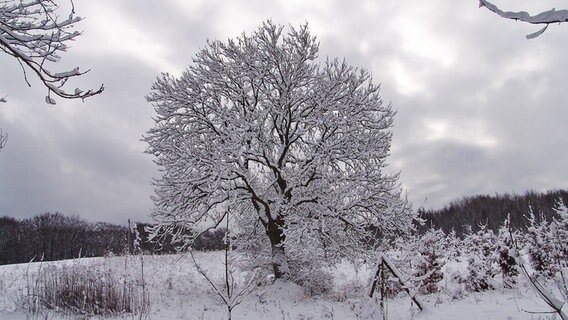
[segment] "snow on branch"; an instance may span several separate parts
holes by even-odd
[[[568,10],[558,10],[558,11],[554,8],[548,11],[545,11],[534,16],[532,16],[528,13],[524,11],[516,12],[506,12],[498,8],[498,7],[486,0],[479,0],[479,7],[485,7],[489,10],[504,18],[509,19],[525,22],[533,24],[545,24],[545,27],[534,33],[530,34],[525,37],[528,39],[532,39],[537,37],[544,32],[547,28],[549,24],[554,23],[559,23],[568,22]]]
[[[55,72],[51,71],[50,64],[59,62],[61,58],[60,54],[64,52],[69,48],[68,43],[81,35],[81,32],[72,30],[75,24],[83,19],[75,15],[74,6],[71,0],[71,11],[64,20],[59,18],[60,6],[52,0],[0,0],[0,50],[5,53],[17,59],[22,69],[26,83],[31,86],[28,77],[27,70],[31,70],[40,80],[48,90],[46,102],[50,104],[55,104],[55,100],[51,97],[51,93],[66,99],[84,99],[100,93],[104,90],[103,84],[97,89],[84,90],[77,88],[67,91],[62,89],[69,79],[80,76],[88,72],[89,70],[82,71],[77,67],[70,70]]]

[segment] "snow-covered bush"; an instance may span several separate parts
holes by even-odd
[[[497,267],[493,265],[494,261],[493,257],[494,255],[496,240],[495,234],[489,229],[485,225],[481,225],[479,231],[467,235],[464,241],[469,248],[469,254],[466,279],[466,287],[468,290],[477,292],[489,290],[495,288],[493,278],[496,274]]]
[[[500,267],[503,283],[503,287],[508,288],[512,288],[516,286],[519,273],[517,263],[515,258],[517,249],[513,245],[513,239],[519,238],[518,232],[511,231],[510,220],[508,217],[498,231],[497,240],[494,258]]]
[[[301,273],[296,273],[296,276],[292,280],[303,288],[306,296],[311,297],[327,295],[331,293],[333,289],[333,276],[328,272],[324,270],[305,270]]]
[[[554,209],[558,217],[554,217],[549,229],[550,238],[552,242],[551,246],[552,250],[551,254],[554,261],[558,266],[559,271],[560,270],[568,267],[568,207],[564,203],[562,199],[559,199]]]
[[[470,256],[468,260],[467,272],[466,283],[466,288],[470,291],[478,292],[482,291],[486,291],[494,288],[491,275],[487,268],[487,262],[483,258],[476,256]]]
[[[400,236],[392,240],[390,244],[386,244],[382,252],[385,252],[401,272],[407,276],[407,279],[412,279],[415,271],[416,259],[418,249],[417,248],[420,242],[421,236],[417,234],[412,234],[408,235]],[[388,270],[384,270],[384,278],[385,284],[384,288],[385,292],[384,293],[387,298],[392,298],[397,296],[404,291],[398,279]]]
[[[550,227],[549,223],[542,216],[537,220],[533,211],[529,208],[529,214],[528,218],[529,222],[529,226],[527,232],[527,251],[529,255],[529,260],[534,270],[541,275],[547,278],[551,278],[556,273],[557,269],[551,254],[553,250],[551,236],[549,231]]]
[[[450,296],[453,300],[457,300],[462,299],[466,296],[467,288],[466,283],[466,279],[462,273],[458,270],[446,270],[447,275],[446,278],[446,291]]]
[[[557,215],[550,222],[546,221],[541,215],[538,220],[531,208],[528,216],[529,224],[527,242],[527,249],[531,265],[540,275],[550,279],[554,277],[564,268],[568,267],[568,209],[561,198],[553,209]]]
[[[419,285],[419,290],[421,293],[428,294],[438,292],[440,288],[438,284],[443,278],[443,273],[441,272],[444,261],[442,257],[443,250],[445,243],[445,235],[442,230],[431,228],[421,237],[417,244],[417,254],[415,260],[415,270],[414,275]]]
[[[555,281],[565,303],[568,303],[568,208],[560,198],[555,209],[558,216],[553,219],[553,224],[551,224],[551,234],[554,241],[553,248],[553,258],[557,264],[559,269],[555,277]]]
[[[417,249],[416,249],[420,239],[420,236],[416,234],[411,234],[409,235],[396,237],[392,242],[391,246],[386,246],[382,248],[382,252],[388,252],[389,256],[398,267],[407,270],[412,270]]]
[[[457,236],[457,232],[455,230],[451,230],[446,236],[444,255],[447,260],[455,260],[462,256],[464,250],[463,245],[463,241]]]
[[[558,214],[550,224],[542,217],[537,223],[533,211],[529,210],[529,236],[528,250],[531,262],[536,271],[532,276],[525,266],[521,263],[521,269],[531,283],[532,287],[540,298],[563,320],[568,320],[568,315],[563,310],[564,305],[568,302],[568,270],[567,266],[568,230],[568,209],[564,204],[562,199],[560,199],[553,210]],[[546,278],[552,278],[560,294],[561,298],[557,298],[554,292],[550,287]]]
[[[396,297],[404,291],[404,289],[401,284],[399,279],[394,276],[390,271],[386,270],[385,271],[385,296],[388,298],[392,298]]]

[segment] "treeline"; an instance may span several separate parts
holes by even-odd
[[[86,257],[95,257],[111,255],[118,255],[142,252],[148,254],[163,254],[176,252],[176,245],[171,243],[171,239],[163,239],[158,243],[149,240],[149,234],[147,230],[150,224],[132,223],[130,227],[101,222],[91,223],[77,216],[66,216],[57,212],[40,214],[31,218],[20,220],[10,217],[0,217],[0,265],[36,261],[50,261]],[[223,242],[225,231],[221,229],[204,233],[196,239],[192,247],[196,250],[216,250],[224,247]]]
[[[46,261],[59,260],[80,257],[89,257],[102,256],[108,254],[120,254],[127,245],[127,238],[128,228],[108,223],[91,223],[76,216],[65,216],[59,212],[54,213],[46,213],[27,219],[19,220],[9,217],[0,217],[0,264],[22,263],[32,261]]]
[[[425,224],[417,228],[423,232],[429,228],[442,229],[446,234],[453,230],[460,236],[470,231],[477,232],[482,225],[493,231],[497,231],[509,214],[512,228],[520,230],[526,230],[528,225],[527,217],[530,209],[538,220],[550,221],[558,214],[553,210],[559,199],[563,199],[564,203],[568,203],[568,190],[554,190],[543,193],[529,191],[521,195],[511,194],[481,195],[463,198],[453,202],[439,210],[419,210],[420,216],[425,220]]]

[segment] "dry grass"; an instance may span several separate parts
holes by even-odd
[[[66,314],[83,315],[101,315],[106,316],[127,313],[131,314],[144,315],[148,313],[150,308],[150,299],[145,289],[143,276],[134,277],[126,272],[120,275],[107,266],[101,265],[94,265],[88,266],[77,264],[59,267],[53,266],[40,268],[37,273],[28,276],[26,303],[29,311],[34,314],[41,313],[46,310],[52,310]]]

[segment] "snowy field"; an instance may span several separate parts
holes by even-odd
[[[226,319],[225,306],[218,296],[211,290],[211,286],[196,269],[188,255],[166,255],[162,256],[137,256],[83,259],[52,262],[0,266],[0,319],[107,319]],[[307,294],[303,288],[291,283],[279,282],[257,286],[233,311],[233,319],[268,319],[272,320],[313,319],[380,319],[377,303],[367,298],[374,266],[355,268],[347,263],[330,268],[334,280],[332,291],[322,296]],[[389,319],[544,319],[556,319],[553,314],[537,314],[533,312],[549,311],[545,305],[522,279],[518,289],[499,289],[482,293],[465,292],[461,288],[446,284],[442,292],[422,297],[429,307],[428,311],[418,313],[404,292],[387,302],[386,311]],[[141,316],[129,314],[90,317],[69,315],[55,309],[42,308],[34,314],[30,314],[34,299],[47,275],[56,272],[69,272],[74,269],[81,277],[81,281],[107,281],[122,286],[128,283],[143,286],[148,298],[148,311]],[[223,255],[217,252],[195,254],[196,259],[213,281],[220,284],[224,274]],[[446,274],[462,266],[455,264],[443,270]],[[134,294],[142,296],[142,291],[138,290]]]

